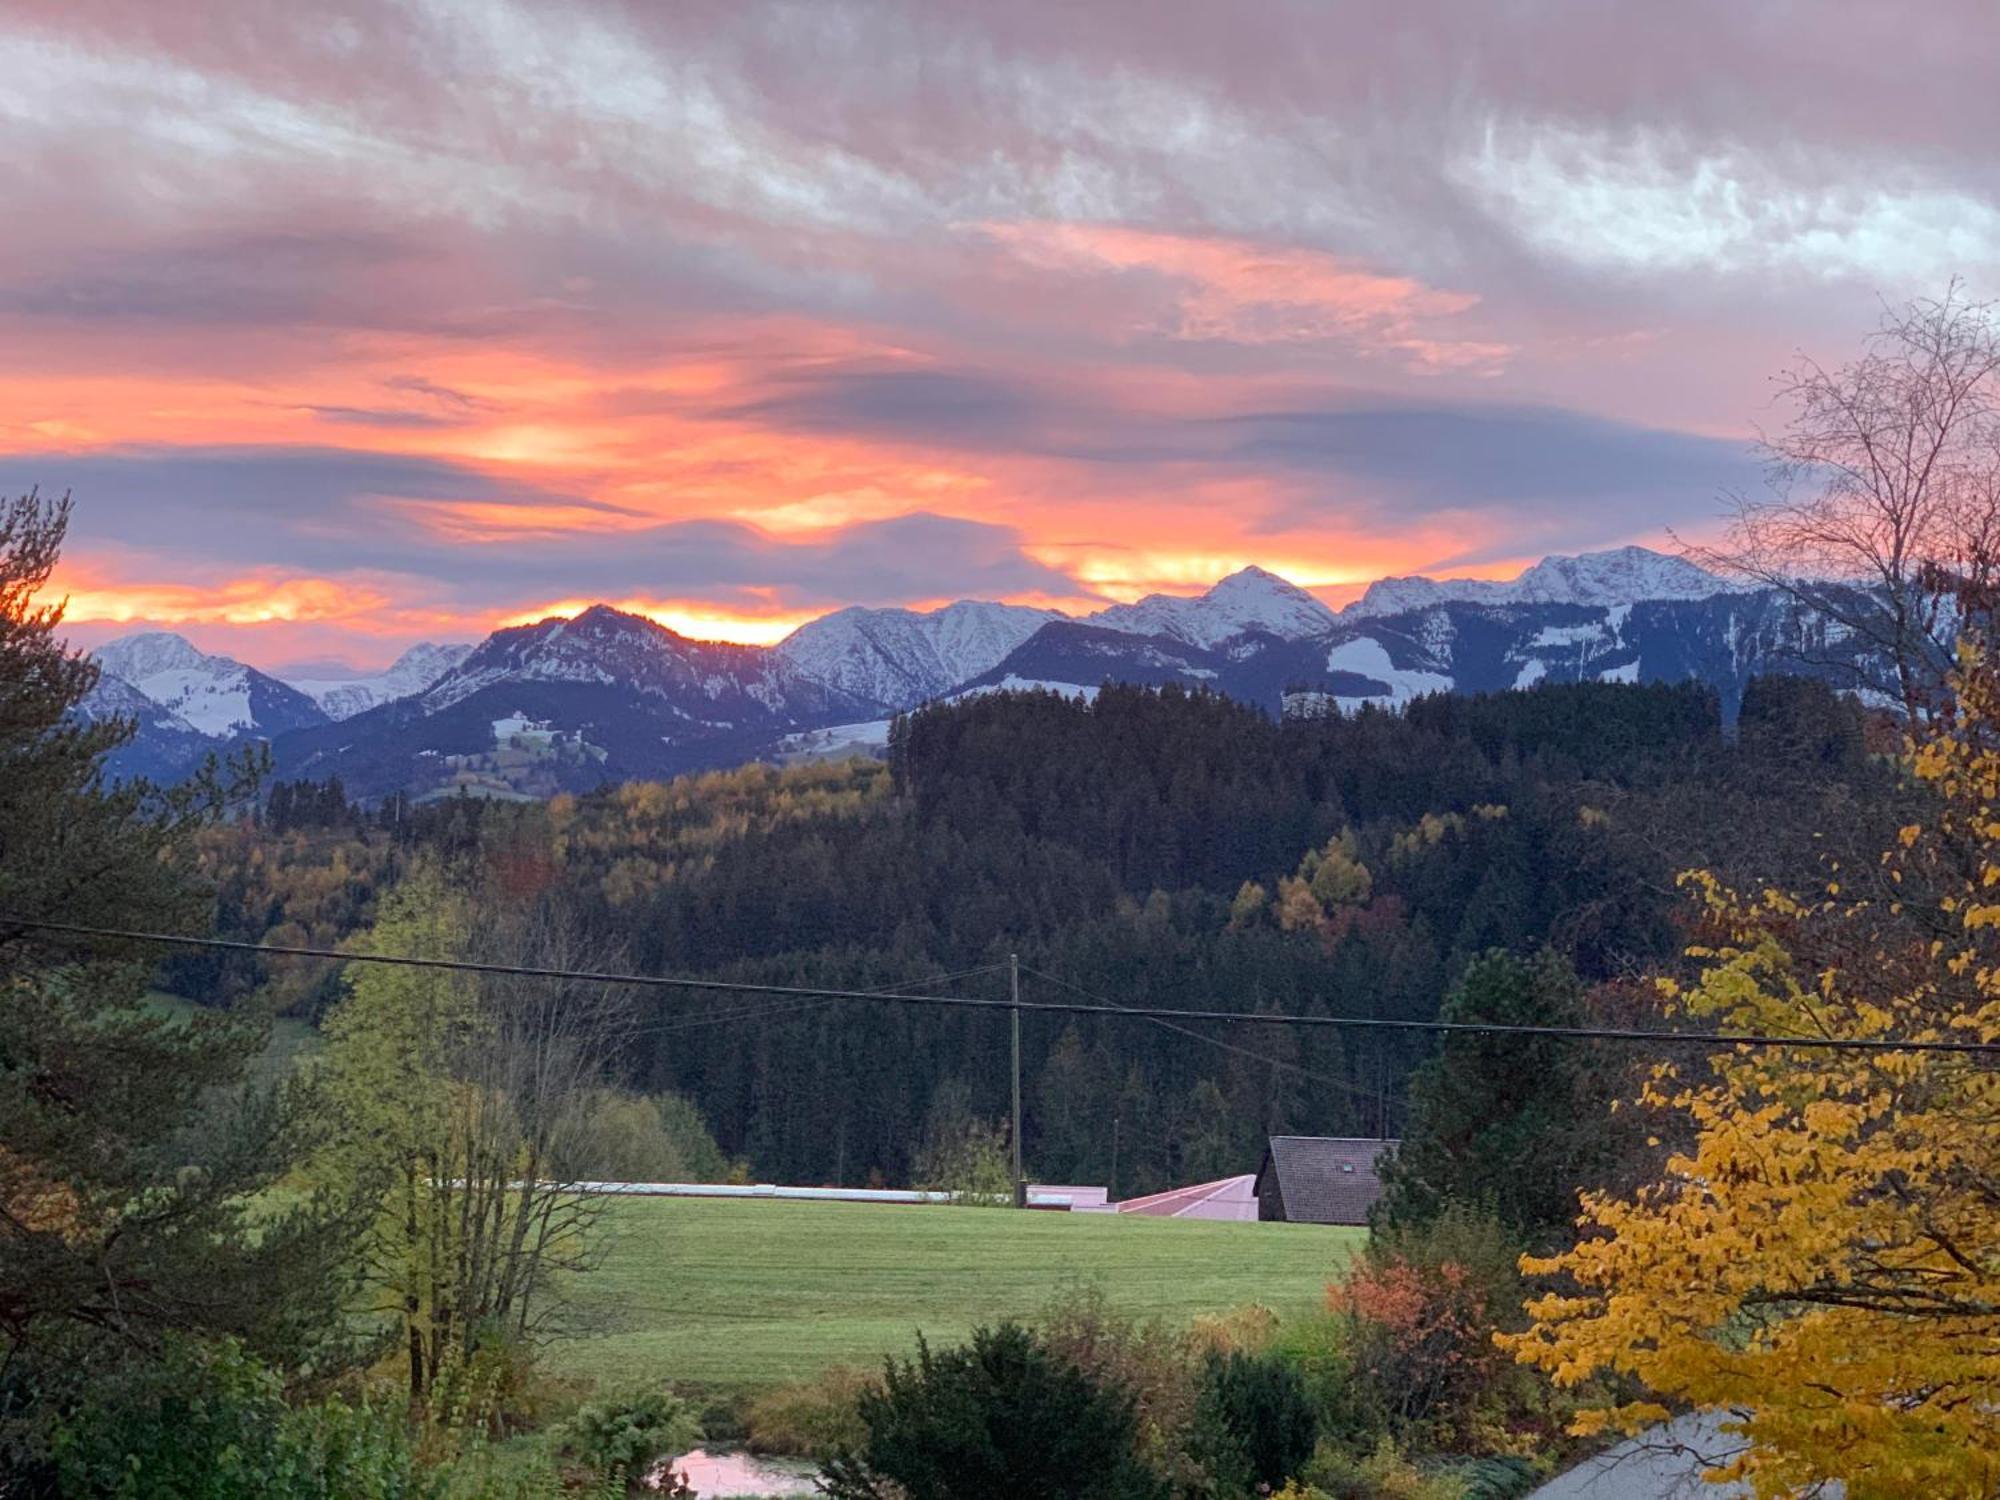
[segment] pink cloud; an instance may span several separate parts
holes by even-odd
[[[1480,300],[1475,294],[1432,288],[1408,276],[1385,274],[1318,250],[1279,246],[1223,236],[1178,234],[1107,224],[1030,222],[981,224],[978,228],[1030,267],[1051,272],[1156,277],[1171,306],[1146,332],[1165,332],[1173,338],[1261,345],[1331,341],[1401,358],[1417,370],[1497,371],[1513,351],[1508,344],[1438,335],[1428,325],[1469,312]]]

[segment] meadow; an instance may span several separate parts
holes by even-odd
[[[1065,1287],[1097,1286],[1119,1310],[1176,1325],[1255,1302],[1287,1317],[1321,1306],[1326,1283],[1366,1239],[1362,1230],[1291,1224],[1229,1223],[999,1209],[661,1198],[616,1200],[606,1207],[604,1263],[578,1280],[574,1307],[590,1332],[555,1342],[547,1352],[552,1370],[614,1389],[665,1380],[725,1390],[748,1390],[805,1377],[837,1363],[876,1368],[885,1355],[913,1352],[919,1333],[936,1345],[958,1339],[978,1324],[1032,1315]]]

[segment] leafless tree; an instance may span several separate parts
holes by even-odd
[[[1942,666],[1948,665],[1966,597],[1988,597],[2000,563],[2000,331],[1993,305],[1971,301],[1956,281],[1942,296],[1887,309],[1859,359],[1832,370],[1804,356],[1778,378],[1778,400],[1791,411],[1784,428],[1761,441],[1769,482],[1765,494],[1734,496],[1730,528],[1720,546],[1689,549],[1700,562],[1788,596],[1806,612],[1863,640],[1888,657],[1902,707],[1915,718],[1928,712]]]
[[[442,1346],[472,1340],[483,1327],[530,1339],[557,1309],[556,1285],[563,1273],[583,1268],[596,1243],[591,1230],[603,1201],[563,1175],[563,1164],[576,1159],[613,1059],[630,1034],[632,995],[619,987],[535,976],[481,976],[477,1022],[460,1034],[452,1072],[457,1087],[453,1117],[459,1188],[449,1204],[456,1226],[446,1226],[451,1253],[432,1262],[454,1285],[439,1288],[436,1334]],[[621,955],[588,933],[562,901],[545,895],[516,906],[472,941],[480,962],[568,972],[616,971]]]
[[[369,1278],[402,1319],[413,1405],[429,1401],[436,1382],[492,1338],[532,1342],[561,1307],[560,1283],[595,1254],[599,1198],[567,1174],[601,1100],[612,1063],[631,1033],[631,995],[620,987],[503,970],[603,972],[621,968],[621,953],[595,937],[562,900],[545,888],[521,895],[489,876],[468,893],[443,866],[425,866],[406,881],[383,924],[391,950],[411,956],[472,959],[495,967],[479,974],[373,968],[352,979],[353,990],[328,1021],[327,1095],[340,1128],[330,1165],[349,1162],[358,1182],[380,1182],[383,1213],[370,1245]]]

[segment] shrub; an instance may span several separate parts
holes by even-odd
[[[1220,1353],[1261,1353],[1270,1349],[1278,1335],[1280,1323],[1274,1310],[1260,1304],[1246,1304],[1220,1314],[1201,1314],[1193,1320],[1188,1338],[1197,1351]]]
[[[1463,1487],[1449,1476],[1423,1473],[1390,1438],[1383,1437],[1372,1451],[1358,1457],[1329,1445],[1321,1445],[1302,1476],[1308,1485],[1305,1494],[1330,1500],[1463,1500]]]
[[[863,1393],[859,1409],[868,1435],[859,1451],[830,1459],[823,1468],[822,1485],[835,1500],[882,1500],[889,1495],[916,1500],[1165,1500],[1168,1485],[1138,1457],[1135,1409],[1131,1396],[1099,1386],[1075,1364],[1041,1347],[1024,1327],[1012,1323],[976,1331],[968,1345],[939,1354],[921,1344],[916,1362],[888,1362],[883,1387]]]
[[[1368,1447],[1383,1430],[1384,1418],[1374,1391],[1354,1367],[1352,1324],[1347,1317],[1329,1312],[1288,1321],[1278,1329],[1269,1352],[1294,1370],[1312,1406],[1321,1436],[1354,1447]]]
[[[590,1180],[712,1183],[742,1180],[745,1171],[723,1154],[698,1108],[682,1095],[670,1094],[643,1096],[604,1088],[592,1100],[577,1139],[567,1144],[555,1166],[567,1178]]]
[[[490,1328],[481,1331],[468,1354],[449,1350],[432,1383],[424,1411],[427,1447],[433,1451],[451,1451],[465,1434],[476,1433],[498,1439],[536,1427],[550,1403],[550,1383],[538,1373],[534,1347],[524,1340]]]
[[[747,1412],[747,1446],[756,1452],[803,1456],[823,1461],[840,1452],[858,1449],[867,1433],[860,1412],[860,1397],[874,1385],[872,1379],[859,1369],[835,1365],[812,1380],[772,1389],[752,1399]]]
[[[622,1481],[629,1492],[638,1492],[662,1459],[671,1458],[701,1441],[701,1424],[689,1404],[664,1391],[652,1390],[586,1403],[550,1434],[552,1444],[564,1458],[565,1466],[616,1483]]]
[[[1156,1322],[1141,1322],[1110,1307],[1100,1286],[1078,1284],[1053,1296],[1036,1318],[1035,1332],[1038,1343],[1054,1356],[1077,1366],[1099,1387],[1127,1395],[1134,1403],[1140,1457],[1181,1492],[1198,1487],[1203,1473],[1187,1446],[1199,1392],[1198,1367],[1190,1357],[1190,1340]]]
[[[1440,1461],[1434,1471],[1458,1485],[1463,1500],[1520,1500],[1536,1488],[1544,1476],[1532,1461],[1518,1457],[1486,1457]]]
[[[55,1429],[52,1445],[60,1494],[122,1500],[160,1493],[205,1500],[247,1493],[272,1465],[277,1425],[283,1409],[277,1378],[230,1341],[210,1346],[176,1336],[169,1339],[160,1359],[123,1371],[94,1388],[79,1411]]]
[[[1449,1446],[1466,1437],[1477,1424],[1476,1407],[1489,1402],[1511,1369],[1492,1339],[1500,1316],[1517,1316],[1521,1299],[1514,1244],[1494,1219],[1452,1206],[1428,1225],[1380,1235],[1328,1291],[1329,1310],[1347,1321],[1352,1371],[1392,1435]]]
[[[177,1500],[237,1500],[248,1495],[285,1500],[426,1500],[441,1494],[439,1476],[423,1471],[412,1454],[407,1426],[399,1407],[337,1401],[296,1409],[286,1408],[276,1377],[231,1340],[208,1344],[177,1336],[168,1339],[157,1358],[135,1362],[95,1387],[78,1410],[56,1427],[51,1443],[58,1494],[94,1500],[139,1500],[171,1495]]]
[[[1274,1490],[1295,1475],[1314,1451],[1318,1425],[1303,1382],[1293,1368],[1272,1356],[1210,1354],[1206,1360],[1191,1442],[1219,1493],[1239,1493],[1248,1489]]]

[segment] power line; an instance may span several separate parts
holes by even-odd
[[[1311,1081],[1346,1092],[1355,1097],[1371,1101],[1377,1097],[1375,1091],[1363,1089],[1348,1081],[1205,1034],[1193,1028],[1154,1016],[1143,1016],[1155,1025],[1235,1055],[1276,1068],[1291,1071]],[[1115,1007],[1125,1014],[1135,1014],[1133,1008],[1054,974],[1024,965],[1023,972],[1070,990],[1089,999]]]
[[[841,1002],[830,997],[782,1003],[752,1004],[737,1010],[719,1012],[635,1028],[624,1035],[634,1037],[692,1029],[744,1019],[764,1019],[795,1015]],[[1005,965],[995,963],[932,975],[882,986],[865,992],[868,998],[890,998],[897,991],[906,990],[918,985],[941,984],[1001,971]]]
[[[1878,1053],[1932,1053],[2000,1056],[2000,1042],[1656,1031],[1618,1028],[1543,1026],[1131,1006],[1083,1002],[1020,1001],[1021,1011],[1247,1024],[1290,1025],[1381,1032],[1401,1031],[1441,1035],[1534,1037],[1680,1047],[1769,1047]],[[0,927],[120,941],[409,968],[632,987],[789,996],[805,999],[858,1000],[1000,1011],[1014,1009],[1013,1000],[784,985],[675,976],[564,969],[269,944],[0,915]]]

